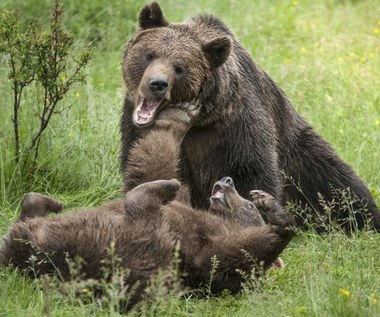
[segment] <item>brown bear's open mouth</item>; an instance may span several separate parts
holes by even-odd
[[[224,190],[222,186],[218,184],[218,181],[214,186],[212,191],[211,200],[216,201],[218,201],[223,204],[227,206],[228,206],[226,201],[225,196]]]
[[[141,125],[145,125],[153,121],[159,107],[164,99],[164,98],[160,100],[148,100],[145,98],[140,96],[138,104],[133,114],[133,119],[134,123],[141,126]]]

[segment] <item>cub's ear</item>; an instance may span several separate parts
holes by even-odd
[[[139,24],[140,28],[144,30],[146,29],[160,27],[164,27],[169,25],[168,21],[166,20],[158,3],[156,2],[152,2],[152,3],[145,6],[143,8],[140,13],[139,18]]]
[[[206,57],[210,64],[211,68],[215,69],[223,65],[229,56],[231,51],[231,45],[232,47],[231,40],[227,37],[218,37],[202,45],[202,48]]]

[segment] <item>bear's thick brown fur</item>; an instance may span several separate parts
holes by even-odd
[[[306,211],[306,217],[314,217],[325,213],[319,202],[318,192],[327,201],[333,200],[333,188],[350,190],[359,200],[353,205],[356,221],[349,220],[349,208],[338,208],[332,216],[342,227],[349,229],[364,226],[368,217],[376,229],[380,230],[380,215],[373,199],[367,188],[351,167],[341,160],[330,146],[294,109],[285,94],[276,84],[252,59],[223,22],[210,15],[201,15],[190,18],[183,23],[169,23],[164,17],[159,5],[155,2],[142,8],[139,19],[139,29],[133,38],[128,42],[123,59],[123,75],[128,91],[125,100],[121,125],[122,140],[121,165],[123,170],[128,169],[128,159],[132,145],[144,134],[144,130],[154,121],[157,114],[171,103],[196,99],[202,106],[198,118],[183,140],[182,147],[181,169],[182,177],[189,187],[193,206],[200,208],[208,208],[208,195],[214,183],[224,175],[231,175],[240,194],[247,198],[251,189],[260,188],[285,202],[300,204]],[[305,219],[299,217],[299,225]]]
[[[225,178],[215,184],[212,193],[209,211],[198,211],[190,206],[186,187],[174,178],[178,178],[178,168],[181,142],[197,109],[186,106],[186,110],[170,109],[164,110],[149,132],[135,144],[131,150],[126,171],[128,179],[124,200],[111,201],[101,206],[62,214],[51,217],[45,217],[49,211],[59,212],[63,205],[48,197],[29,192],[24,198],[20,217],[8,232],[0,249],[0,265],[12,265],[27,271],[32,277],[44,274],[56,274],[65,280],[72,278],[68,259],[75,262],[79,256],[83,260],[79,271],[84,279],[104,279],[104,269],[113,263],[111,256],[119,257],[121,267],[129,271],[125,278],[126,289],[134,291],[126,307],[130,308],[140,299],[148,282],[160,270],[165,270],[171,266],[175,249],[179,244],[180,270],[183,275],[184,286],[195,288],[210,284],[211,291],[218,292],[226,288],[235,293],[241,289],[242,277],[238,270],[250,274],[253,267],[268,269],[288,243],[293,235],[294,220],[271,195],[260,191],[252,191],[252,199],[257,205],[239,196],[230,177]],[[211,278],[212,265],[211,259],[214,255],[219,262]]]

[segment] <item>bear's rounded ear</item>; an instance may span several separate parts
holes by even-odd
[[[221,66],[226,61],[230,54],[231,50],[231,45],[232,47],[231,40],[227,37],[219,37],[213,39],[207,43],[203,44],[202,48],[206,57],[210,64],[211,68],[217,68]]]
[[[146,29],[160,27],[164,27],[169,25],[168,21],[166,20],[158,3],[156,2],[152,2],[152,3],[145,6],[143,8],[140,12],[139,19],[139,24],[140,28],[144,30]]]

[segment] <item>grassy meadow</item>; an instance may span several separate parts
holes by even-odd
[[[254,0],[175,0],[160,1],[167,18],[171,21],[181,21],[193,14],[210,12],[223,19],[260,65],[267,71],[289,96],[295,107],[333,146],[340,155],[362,177],[380,206],[380,6],[377,0],[266,1]],[[5,57],[0,55],[0,235],[5,234],[10,224],[16,219],[22,195],[26,192],[36,191],[53,196],[65,202],[68,208],[94,205],[120,195],[121,181],[118,164],[119,138],[119,121],[125,88],[122,81],[120,65],[124,45],[134,31],[139,10],[146,2],[137,0],[75,1],[63,0],[65,26],[74,36],[78,50],[89,42],[93,43],[93,58],[86,70],[88,79],[85,84],[75,86],[67,97],[59,103],[59,109],[69,108],[54,116],[42,140],[38,169],[34,177],[25,177],[25,171],[14,165],[14,153],[11,91],[7,76],[8,68]],[[346,235],[333,229],[331,233],[320,236],[312,231],[300,232],[282,255],[286,265],[284,269],[270,273],[256,290],[248,287],[241,295],[199,298],[191,295],[162,294],[150,305],[142,304],[140,310],[131,312],[131,316],[327,316],[380,316],[380,235],[367,231]],[[111,303],[101,305],[69,295],[64,296],[53,286],[48,291],[41,281],[32,281],[9,269],[0,269],[0,316],[118,316]],[[52,0],[1,0],[0,9],[18,9],[24,18],[36,18],[48,24]],[[36,120],[33,109],[39,100],[31,90],[26,93],[21,112],[21,138],[26,145]]]

